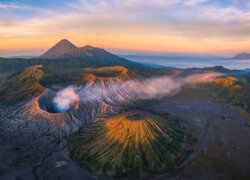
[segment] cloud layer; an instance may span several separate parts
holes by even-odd
[[[241,0],[229,0],[225,1],[205,0],[160,0],[154,1],[132,0],[123,1],[117,0],[106,0],[94,1],[84,0],[62,1],[54,1],[46,6],[41,3],[33,4],[26,0],[22,3],[14,3],[15,1],[0,3],[0,40],[6,42],[10,41],[18,43],[25,38],[31,44],[23,45],[28,47],[38,39],[50,38],[55,41],[63,37],[70,38],[76,41],[77,44],[84,43],[91,43],[95,45],[103,45],[108,48],[150,50],[153,46],[162,51],[209,51],[210,48],[225,51],[231,51],[246,48],[250,41],[250,5],[249,1]],[[54,42],[43,40],[38,47],[43,48],[48,46]],[[8,48],[11,44],[1,45],[0,48]],[[140,47],[144,44],[150,47]],[[227,48],[222,45],[228,44]]]

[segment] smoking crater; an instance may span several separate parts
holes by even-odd
[[[79,100],[79,96],[75,91],[73,87],[68,87],[58,92],[50,91],[49,91],[38,99],[38,101],[40,108],[50,113],[62,113],[70,111],[78,108]]]

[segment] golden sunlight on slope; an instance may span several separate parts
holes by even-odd
[[[9,104],[23,100],[26,100],[33,97],[38,95],[45,91],[44,87],[40,85],[39,81],[43,78],[44,74],[44,72],[40,69],[44,66],[40,65],[35,65],[37,66],[32,66],[27,68],[20,72],[10,77],[5,83],[3,87],[0,92],[0,101]]]
[[[237,105],[250,112],[250,85],[247,79],[243,77],[222,77],[216,79],[210,83],[205,84],[204,87],[211,92],[211,93],[227,102],[231,103],[232,104]]]
[[[85,68],[83,69],[87,72],[99,73],[110,72],[119,72],[121,74],[126,74],[128,71],[128,69],[122,66],[111,66],[109,67],[93,68]]]
[[[159,117],[147,112],[130,112],[128,113],[119,115],[109,119],[109,120],[105,122],[105,128],[107,132],[107,137],[114,140],[119,142],[125,145],[129,145],[129,139],[133,141],[134,143],[139,144],[149,143],[148,139],[153,140],[154,140],[158,134],[156,133],[164,133],[164,132],[158,124],[159,123],[164,123],[165,120],[160,118]],[[151,131],[149,127],[154,127]],[[165,136],[169,138],[168,134]],[[158,123],[154,122],[158,120]]]
[[[187,134],[185,128],[179,124],[179,120],[168,116],[161,117],[155,114],[148,112],[136,110],[120,114],[103,121],[90,124],[87,128],[82,129],[73,135],[69,150],[72,157],[87,169],[97,174],[112,177],[118,177],[122,176],[133,177],[145,177],[158,172],[161,172],[173,167],[174,163],[181,160],[185,151]]]
[[[120,78],[127,77],[128,69],[122,66],[110,66],[110,67],[92,68],[83,68],[84,75],[83,73],[82,76],[83,80],[87,82],[96,81],[102,81],[115,80],[119,80]]]
[[[238,80],[236,77],[225,77],[221,78],[218,78],[213,81],[215,84],[219,84],[224,86],[227,87],[233,86],[236,85],[236,84]]]

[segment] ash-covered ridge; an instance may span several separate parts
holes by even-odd
[[[215,168],[224,168],[224,164],[214,166],[214,162],[229,162],[236,165],[243,162],[246,166],[235,173],[248,177],[248,158],[249,137],[247,133],[244,119],[225,104],[216,100],[201,89],[201,85],[210,91],[216,91],[218,97],[225,95],[227,99],[233,99],[235,104],[242,102],[245,109],[249,110],[248,106],[249,82],[247,78],[232,78],[226,75],[219,77],[215,74],[208,74],[207,70],[189,70],[187,74],[182,73],[186,70],[179,71],[167,70],[158,71],[154,74],[155,70],[149,69],[130,69],[121,66],[85,68],[81,66],[72,69],[44,67],[40,66],[30,67],[8,78],[0,88],[0,122],[1,134],[0,138],[1,150],[0,178],[5,179],[17,178],[32,179],[96,179],[97,175],[117,177],[151,177],[165,172],[177,177],[187,178],[192,177],[221,177],[221,174],[231,173],[232,165],[228,170],[222,171]],[[70,106],[69,110],[62,112],[51,112],[46,106],[50,106],[57,95],[70,86],[81,98]],[[91,148],[84,157],[79,148],[87,139]],[[65,151],[69,147],[73,159],[82,164],[81,169],[68,155]],[[194,167],[203,167],[201,174],[193,175]],[[91,136],[84,131],[93,127],[98,128]],[[98,137],[103,141],[98,144],[91,140]],[[78,146],[73,142],[71,138],[80,140]],[[109,147],[108,154],[102,151],[107,146]],[[112,152],[117,153],[118,157],[111,157]],[[93,165],[91,160],[88,164],[89,159],[99,163]],[[105,167],[100,172],[99,167]],[[206,171],[208,166],[211,172]],[[110,143],[115,146],[110,148]],[[214,176],[214,171],[219,173]],[[131,172],[131,166],[135,171]],[[129,137],[133,141],[128,141]],[[79,134],[85,135],[80,137]]]

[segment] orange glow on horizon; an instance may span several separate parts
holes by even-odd
[[[240,52],[245,51],[249,51],[250,40],[240,41],[230,41],[210,39],[194,39],[182,37],[153,36],[141,35],[118,35],[110,36],[106,35],[100,36],[96,36],[92,35],[88,36],[77,33],[73,34],[68,34],[64,35],[60,34],[56,36],[47,37],[47,38],[41,36],[36,38],[34,37],[15,38],[1,39],[0,50],[22,50],[43,49],[45,50],[51,47],[61,39],[66,38],[74,44],[79,47],[87,45],[90,45],[106,49],[113,49],[125,51],[135,51],[167,53],[221,53],[223,54]]]
[[[235,2],[230,4],[225,3],[219,4],[207,1],[206,3],[199,1],[150,1],[146,2],[138,0],[134,1],[118,1],[114,3],[111,1],[77,1],[65,3],[56,3],[56,7],[49,3],[51,6],[45,7],[43,3],[37,3],[42,7],[36,6],[28,1],[25,3],[2,3],[0,10],[4,10],[5,13],[0,14],[0,50],[41,49],[46,50],[62,39],[67,39],[78,46],[90,45],[111,50],[132,51],[174,53],[221,54],[237,53],[245,51],[250,52],[250,14]],[[245,8],[250,8],[245,1]],[[56,8],[61,5],[64,8]]]

